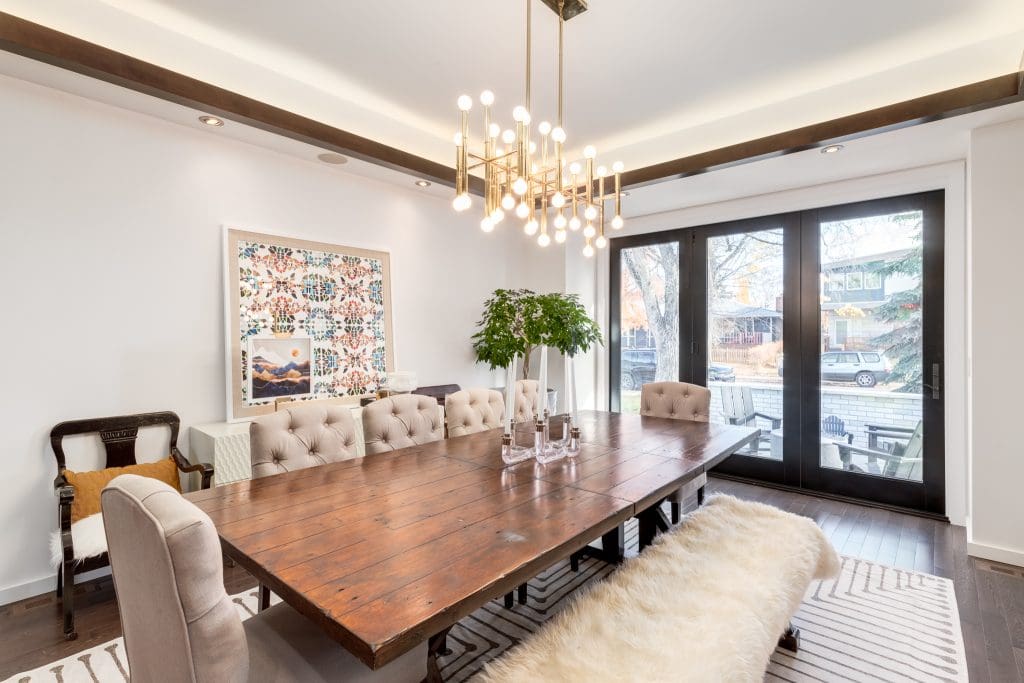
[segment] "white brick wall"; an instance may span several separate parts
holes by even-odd
[[[854,435],[854,444],[867,447],[865,423],[904,426],[913,428],[921,418],[921,395],[855,388],[825,387],[822,392],[822,419],[834,415],[844,421],[846,430]],[[782,399],[783,393],[781,384],[764,384],[737,382],[739,386],[751,387],[755,410],[781,418],[783,414]],[[729,385],[713,381],[710,385],[712,393],[712,422],[724,422],[720,387]],[[762,428],[769,429],[770,423],[760,420]]]

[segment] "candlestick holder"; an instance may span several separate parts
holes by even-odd
[[[538,418],[536,423],[535,440],[535,446],[536,458],[539,463],[544,464],[552,462],[565,457],[566,453],[564,445],[562,441],[554,442],[550,441],[549,420],[547,411],[544,411],[544,418]]]
[[[534,449],[528,447],[516,446],[514,438],[514,423],[513,423],[511,432],[505,432],[502,437],[502,445],[501,456],[504,463],[508,465],[515,464],[526,460],[534,456]]]

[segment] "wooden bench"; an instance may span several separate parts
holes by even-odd
[[[814,521],[769,506],[718,495],[610,576],[586,589],[536,633],[486,667],[479,680],[489,683],[510,683],[548,681],[761,681],[776,644],[796,651],[799,635],[789,624],[813,580],[838,575],[839,557]]]

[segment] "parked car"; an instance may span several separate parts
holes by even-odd
[[[643,384],[655,381],[657,365],[656,349],[628,349],[621,352],[620,380],[621,389],[625,391],[632,391],[639,390]],[[710,363],[708,371],[708,381],[721,381],[728,382],[735,381],[735,372],[731,366],[718,363]]]
[[[880,351],[828,351],[821,354],[821,363],[820,376],[822,380],[854,382],[861,387],[867,388],[874,387],[878,382],[885,381],[892,372],[892,365]],[[783,377],[784,371],[782,357],[778,358],[778,374]]]

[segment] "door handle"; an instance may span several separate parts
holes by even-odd
[[[941,363],[932,363],[931,384],[922,382],[923,387],[928,388],[931,392],[931,396],[933,400],[937,400],[941,399]]]

